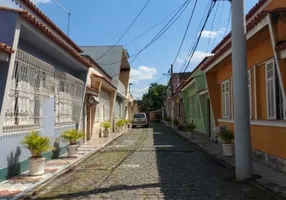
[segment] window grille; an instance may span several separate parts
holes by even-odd
[[[5,116],[3,131],[10,131],[28,129],[32,127],[40,127],[43,116],[42,115],[42,100],[44,96],[47,96],[54,92],[54,83],[53,85],[54,77],[54,68],[50,65],[27,53],[19,49],[18,48],[16,55],[15,63],[12,76],[12,81],[10,87],[8,98],[8,107],[6,111]]]
[[[68,123],[74,123],[79,122],[81,107],[82,100],[84,91],[84,82],[64,72],[56,72],[55,75],[56,90],[55,93],[55,120],[56,124]]]

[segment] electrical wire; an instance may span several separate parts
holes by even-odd
[[[229,9],[229,13],[228,18],[226,29],[224,34],[224,38],[226,35],[229,27],[231,16],[231,9]]]
[[[140,50],[137,52],[131,55],[129,58],[136,57],[129,63],[131,64],[139,55],[139,54],[151,45],[161,37],[179,18],[185,10],[187,6],[190,2],[190,0],[186,0],[185,2],[180,8],[167,23],[155,36],[151,41]],[[106,63],[103,65],[109,65],[119,63],[123,61],[121,60],[118,61],[110,63]]]
[[[111,49],[115,47],[116,43],[117,45],[118,43],[126,34],[131,28],[134,24],[145,9],[149,3],[150,1],[151,0],[147,0],[146,2],[140,11],[136,16],[135,18],[125,31],[115,43],[115,44],[110,47],[104,54],[97,58],[98,59],[99,59],[105,56]]]
[[[190,2],[190,0],[187,0],[184,4],[174,16],[169,21],[153,39],[142,49],[137,53],[130,63],[130,64],[134,62],[134,61],[139,55],[139,54],[151,45],[161,37],[174,23],[178,20],[189,4]]]
[[[208,40],[206,52],[207,52],[208,54],[209,50],[210,41],[212,37],[213,28],[217,13],[218,12],[219,4],[217,4],[214,14],[213,20],[211,25],[210,34]]]
[[[173,66],[174,64],[175,63],[180,52],[186,37],[187,33],[189,29],[190,24],[192,20],[194,13],[195,10],[197,5],[198,0],[195,0],[194,6],[191,13],[188,23],[186,28],[181,42],[178,50],[173,62]]]
[[[224,0],[222,3],[222,7],[220,12],[217,24],[217,29],[216,29],[218,34],[222,34],[221,33],[219,29],[222,16],[222,15],[224,12],[224,4],[225,6],[224,2],[225,4]],[[213,45],[212,43],[211,47],[214,48],[216,41],[217,37],[215,37],[213,41]],[[218,5],[219,7],[219,3],[220,3],[219,1]]]
[[[187,69],[194,54],[194,53],[196,50],[201,38],[202,33],[205,27],[208,20],[213,9],[216,4],[216,1],[212,2],[212,3],[210,7],[206,18],[202,28],[200,32],[198,38],[197,36],[197,40],[192,50],[187,58],[187,63],[185,67],[184,68],[183,72],[185,72]]]

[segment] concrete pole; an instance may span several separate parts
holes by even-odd
[[[247,63],[246,40],[246,33],[244,11],[244,0],[231,0],[232,18],[232,70],[233,74],[234,106],[234,122],[235,144],[235,154],[236,176],[236,180],[244,180],[252,177],[252,153],[250,135],[249,108],[249,104],[247,76]]]

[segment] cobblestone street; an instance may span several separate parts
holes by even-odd
[[[161,124],[156,124],[147,129],[135,129],[121,137],[102,151],[91,156],[70,172],[62,176],[52,183],[47,185],[44,190],[37,194],[33,199],[122,199],[126,200],[131,199],[139,200],[142,199],[193,199],[203,200],[222,199],[254,199],[261,200],[276,199],[268,194],[250,185],[241,183],[237,183],[232,179],[233,173],[218,164],[210,157],[200,150],[198,146],[191,144],[177,136],[172,131]]]

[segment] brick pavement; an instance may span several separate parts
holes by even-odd
[[[156,124],[147,130],[147,137],[140,147],[117,168],[113,171],[110,170],[125,156],[128,150],[141,136],[146,129],[135,129],[118,143],[99,155],[92,157],[88,160],[82,163],[73,171],[63,176],[52,184],[48,185],[45,190],[33,198],[36,199],[125,199],[123,200],[134,199],[138,200],[143,199],[178,199],[219,200],[224,199],[245,200],[250,199],[265,200],[276,199],[266,193],[245,183],[236,183],[232,178],[234,173],[219,165],[208,155],[201,151],[201,148],[182,139],[176,135],[169,129],[160,124]],[[103,182],[101,181],[106,178],[106,174],[111,175]]]

